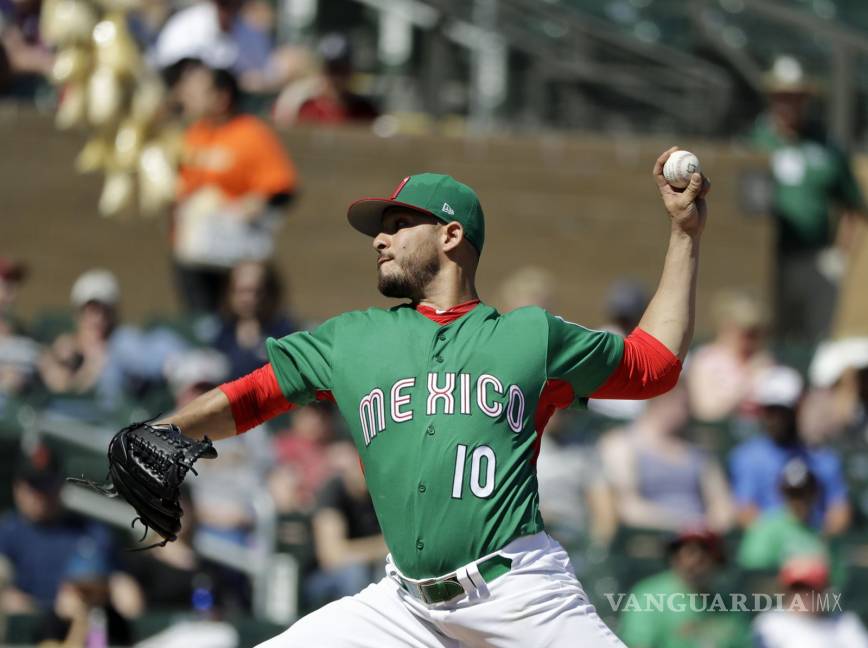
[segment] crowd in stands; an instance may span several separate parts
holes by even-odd
[[[169,87],[174,86],[188,61],[197,61],[211,69],[228,72],[259,112],[270,115],[279,127],[308,122],[331,124],[372,121],[380,114],[373,102],[355,90],[358,80],[349,39],[341,33],[328,33],[318,39],[308,39],[305,45],[277,44],[276,39],[278,17],[274,5],[264,0],[201,0],[194,2],[158,0],[133,7],[125,14],[127,27],[150,68],[161,73]],[[0,96],[33,97],[47,90],[45,78],[51,74],[56,54],[40,38],[42,0],[4,0],[0,5]]]
[[[868,547],[853,540],[868,524],[868,339],[826,340],[835,294],[832,212],[843,209],[839,238],[847,240],[864,205],[845,156],[806,125],[804,108],[814,89],[784,68],[769,88],[771,111],[758,125],[754,140],[771,154],[775,194],[771,212],[779,225],[774,302],[767,305],[738,288],[714,296],[715,331],[692,349],[677,388],[649,402],[590,401],[587,411],[559,411],[542,437],[538,465],[542,512],[550,532],[568,547],[579,576],[594,595],[602,551],[612,570],[634,550],[621,541],[633,531],[651,532],[659,541],[644,556],[660,572],[617,576],[634,595],[716,593],[720,576],[737,573],[751,577],[739,587],[809,599],[829,588],[853,593]],[[165,73],[176,108],[187,124],[180,187],[173,210],[172,259],[182,317],[139,327],[123,320],[123,288],[110,270],[95,267],[70,282],[66,312],[23,321],[16,312],[17,296],[27,288],[27,263],[0,256],[0,421],[14,419],[22,402],[39,412],[92,423],[120,425],[180,405],[223,382],[244,375],[265,363],[265,340],[308,327],[302,305],[289,307],[287,286],[271,264],[274,234],[301,185],[295,165],[264,120],[240,112],[244,93],[268,97],[271,120],[280,127],[307,121],[331,124],[376,118],[377,108],[353,90],[353,55],[346,37],[331,34],[314,49],[274,46],[275,11],[263,0],[205,0],[182,8],[154,1],[129,16],[131,28],[153,66]],[[220,446],[220,458],[203,464],[185,494],[183,531],[177,542],[143,553],[122,552],[129,539],[62,505],[63,459],[48,440],[22,436],[9,460],[11,501],[0,523],[0,613],[37,615],[37,639],[84,646],[94,632],[115,646],[131,643],[131,621],[151,611],[170,609],[213,621],[252,607],[248,576],[208,560],[196,548],[202,537],[244,548],[255,544],[258,504],[264,497],[275,509],[275,551],[292,555],[299,565],[301,608],[312,608],[360,589],[378,577],[386,549],[354,450],[333,404],[323,402],[293,411]],[[623,609],[614,623],[630,648],[773,646],[868,646],[868,634],[856,616],[812,608],[747,614],[670,609],[657,613]],[[21,92],[51,66],[52,53],[39,42],[39,0],[0,0],[0,91]],[[600,327],[627,335],[638,323],[649,295],[642,283],[627,278],[612,285]],[[552,277],[539,268],[525,268],[506,281],[497,303],[505,311],[532,303],[556,310]],[[781,342],[811,345],[812,365],[794,367],[774,346]],[[863,457],[861,482],[848,472],[849,459]]]
[[[593,552],[611,551],[609,561],[619,561],[617,545],[629,530],[651,532],[659,539],[651,558],[669,569],[643,579],[621,579],[633,595],[715,592],[720,574],[752,574],[768,592],[849,591],[855,577],[847,542],[865,525],[864,492],[850,493],[841,447],[868,449],[868,340],[821,344],[808,374],[821,385],[806,383],[802,373],[780,362],[769,345],[767,316],[748,292],[727,291],[716,298],[717,332],[690,352],[680,384],[665,396],[616,412],[562,410],[552,419],[542,439],[538,464],[542,511],[550,532],[569,548],[580,578],[594,578]],[[131,539],[62,506],[62,461],[49,440],[23,440],[14,466],[11,507],[0,523],[0,553],[5,559],[1,604],[5,615],[39,614],[39,638],[75,637],[98,624],[114,644],[129,641],[131,621],[150,611],[170,608],[217,620],[234,611],[250,611],[252,586],[245,575],[201,557],[193,540],[209,537],[245,548],[256,542],[256,504],[266,496],[276,511],[274,547],[299,561],[301,606],[308,609],[357,591],[377,578],[386,550],[352,443],[332,403],[322,401],[221,444],[219,459],[204,463],[185,494],[185,525],[180,541],[140,554],[120,551]],[[303,320],[284,303],[283,284],[267,261],[242,261],[231,268],[213,312],[192,311],[181,321],[165,320],[144,328],[121,323],[122,288],[110,270],[90,269],[72,282],[67,320],[23,321],[14,314],[18,294],[27,288],[27,267],[2,257],[0,273],[0,412],[18,402],[33,402],[43,411],[93,421],[127,423],[130,403],[159,402],[166,408],[180,405],[215,386],[263,364],[265,339],[304,327]],[[651,615],[624,609],[615,621],[630,646],[744,646],[750,634],[786,636],[808,618],[790,619],[778,611],[752,618],[745,614],[674,611]],[[605,306],[611,326],[633,327],[648,294],[636,283],[625,279],[613,285]],[[504,281],[504,290],[515,299],[555,307],[547,273],[531,267]],[[816,623],[847,636],[867,637],[856,617],[816,613]],[[824,416],[835,393],[852,404],[849,416]],[[809,431],[822,419],[823,435]]]

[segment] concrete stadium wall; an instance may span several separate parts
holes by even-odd
[[[602,301],[609,281],[626,274],[655,285],[668,239],[668,222],[649,171],[658,153],[674,142],[697,153],[714,184],[702,259],[699,330],[709,331],[708,305],[714,292],[721,287],[753,287],[764,295],[768,289],[770,229],[767,221],[743,215],[738,205],[738,180],[745,168],[762,166],[762,161],[725,144],[641,138],[625,135],[619,138],[567,135],[467,139],[451,137],[406,136],[384,139],[359,130],[309,130],[284,133],[283,138],[300,170],[304,188],[279,235],[278,265],[290,283],[291,301],[304,317],[323,318],[347,309],[389,304],[376,292],[374,255],[369,241],[346,225],[345,208],[355,197],[388,194],[404,175],[425,170],[448,172],[477,189],[487,216],[487,240],[479,280],[482,297],[495,304],[499,281],[519,267],[530,263],[548,269],[561,278],[555,290],[561,314],[592,326],[600,322]],[[95,212],[102,178],[75,174],[72,163],[84,140],[80,134],[56,132],[49,117],[0,105],[0,253],[25,259],[33,271],[21,298],[22,315],[67,305],[70,286],[77,274],[92,266],[105,266],[117,272],[123,286],[125,314],[132,319],[177,309],[170,273],[166,219],[105,220]]]

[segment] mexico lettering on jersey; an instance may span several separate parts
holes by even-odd
[[[335,317],[312,332],[300,332],[267,343],[268,354],[284,396],[294,404],[313,402],[322,391],[330,391],[349,427],[361,457],[367,481],[386,542],[399,569],[412,579],[438,576],[503,547],[514,538],[542,530],[535,467],[540,431],[555,408],[583,400],[603,384],[620,362],[624,344],[621,336],[574,325],[533,306],[502,315],[483,303],[458,319],[441,327],[408,305],[352,312]]]
[[[506,391],[501,380],[489,374],[482,374],[474,381],[470,373],[461,373],[447,372],[443,375],[430,371],[427,375],[427,391],[423,393],[423,405],[418,405],[426,416],[434,416],[438,414],[453,415],[457,413],[464,415],[478,414],[498,419],[506,412],[506,421],[510,429],[516,433],[522,430],[525,408],[525,397],[519,386],[510,384]],[[359,406],[359,421],[365,446],[369,445],[377,434],[385,430],[387,419],[394,424],[412,421],[415,415],[412,391],[415,386],[416,377],[398,379],[389,389],[374,388],[360,399]]]

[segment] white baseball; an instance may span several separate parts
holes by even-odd
[[[668,184],[675,188],[682,189],[687,187],[693,173],[701,173],[701,167],[698,158],[691,152],[684,150],[679,150],[672,153],[667,160],[663,169],[663,174]]]

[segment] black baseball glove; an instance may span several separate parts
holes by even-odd
[[[151,528],[162,537],[163,541],[150,546],[162,546],[176,539],[181,527],[180,487],[189,470],[196,474],[193,464],[200,458],[217,458],[217,453],[211,441],[206,437],[201,441],[185,436],[177,426],[169,424],[154,424],[143,422],[133,424],[119,431],[109,443],[108,452],[109,473],[107,482],[102,484],[80,479],[69,480],[89,485],[111,497],[122,496],[135,510],[139,517],[132,522],[142,521],[146,531]]]

